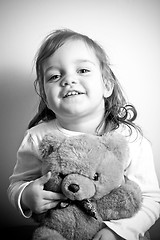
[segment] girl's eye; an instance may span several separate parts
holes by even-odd
[[[55,81],[56,81],[60,79],[61,75],[54,75],[52,76],[47,80],[52,81],[50,80]]]
[[[91,71],[87,69],[80,69],[78,72],[82,74],[89,73]]]

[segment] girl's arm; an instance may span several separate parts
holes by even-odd
[[[160,215],[160,189],[158,184],[158,180],[155,171],[152,150],[150,144],[147,140],[143,138],[143,139],[135,141],[136,142],[129,143],[130,147],[130,163],[126,171],[126,175],[129,179],[134,181],[139,184],[140,188],[141,188],[143,201],[142,206],[138,213],[132,217],[127,219],[113,220],[104,222],[106,225],[120,236],[125,239],[134,240],[138,240],[140,236],[143,236],[146,231],[153,225]]]
[[[41,175],[41,160],[38,153],[38,141],[33,140],[33,139],[29,131],[27,131],[25,136],[23,140],[17,153],[17,161],[12,174],[9,179],[10,180],[10,184],[8,188],[8,196],[11,203],[20,211],[22,215],[26,217],[30,217],[31,215],[31,211],[23,211],[21,205],[21,196],[23,191],[27,186],[29,184],[34,180],[40,177]]]
[[[50,191],[45,191],[44,184],[50,179],[51,175],[49,172],[42,176],[41,175],[41,165],[42,161],[39,153],[39,143],[42,139],[45,132],[46,132],[42,125],[43,131],[39,131],[34,134],[28,130],[20,147],[17,153],[17,161],[12,175],[10,178],[10,184],[8,190],[8,195],[11,202],[20,212],[24,217],[28,218],[32,216],[32,211],[36,213],[41,213],[46,211],[49,209],[53,208],[58,204],[61,199],[66,199],[66,197],[61,194]]]

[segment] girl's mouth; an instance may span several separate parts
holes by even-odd
[[[72,96],[84,94],[84,93],[74,90],[73,91],[69,91],[62,97],[64,98],[71,97]]]

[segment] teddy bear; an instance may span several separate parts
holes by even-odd
[[[33,219],[39,224],[33,234],[33,240],[91,240],[97,232],[104,227],[104,221],[120,219],[132,217],[140,209],[142,199],[140,187],[134,182],[125,177],[124,173],[129,157],[129,150],[127,142],[124,136],[114,131],[100,136],[88,134],[83,134],[67,137],[62,134],[47,134],[43,139],[39,148],[42,158],[42,175],[46,174],[49,170],[51,173],[51,177],[44,187],[47,190],[55,192],[62,193],[66,196],[66,200],[62,200],[55,208],[51,209],[44,213],[38,214],[33,214]]]

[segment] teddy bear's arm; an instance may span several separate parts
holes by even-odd
[[[141,191],[139,187],[136,183],[132,181],[127,179],[124,184],[123,184],[118,188],[113,190],[107,195],[98,200],[97,201],[97,210],[100,215],[104,221],[111,220],[115,220],[119,219],[132,217],[139,209],[141,205],[141,199],[142,199],[141,195]]]

